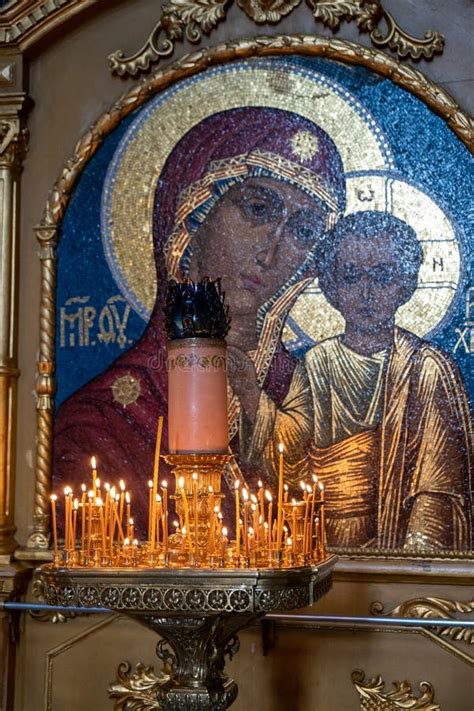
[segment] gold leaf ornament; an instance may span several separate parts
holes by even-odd
[[[361,703],[360,707],[361,711],[395,711],[399,709],[414,709],[426,711],[440,711],[440,706],[434,702],[434,688],[429,682],[423,681],[419,684],[421,696],[416,697],[408,681],[393,682],[394,690],[385,691],[385,683],[380,675],[372,679],[366,679],[363,670],[356,670],[351,675],[352,681],[359,695]]]
[[[350,20],[356,17],[360,7],[361,3],[356,0],[308,0],[308,4],[312,10],[314,18],[329,27],[334,31],[338,29],[343,20]],[[365,13],[370,13],[370,10],[367,6]]]
[[[159,707],[156,697],[156,693],[157,687],[168,677],[162,676],[157,676],[151,666],[147,666],[141,663],[137,663],[134,672],[128,662],[124,661],[119,664],[117,671],[117,681],[109,686],[108,691],[109,697],[117,700],[114,707],[117,711],[157,711]]]
[[[161,22],[169,37],[174,37],[178,38],[182,36],[182,32],[178,34],[177,27],[177,23],[181,26],[188,40],[192,42],[198,42],[201,38],[201,32],[208,33],[212,30],[225,15],[225,6],[228,0],[172,0],[163,6],[163,12],[165,23]],[[168,28],[174,33],[170,34]]]
[[[246,14],[258,24],[265,23],[276,23],[283,17],[290,13],[293,9],[299,5],[300,0],[238,0],[238,5],[244,10]]]

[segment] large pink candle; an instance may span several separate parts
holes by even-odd
[[[220,339],[192,337],[173,340],[168,343],[168,432],[170,453],[226,453],[228,449],[226,342]]]

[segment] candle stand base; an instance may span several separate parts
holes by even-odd
[[[167,678],[155,686],[157,708],[167,711],[220,711],[230,707],[237,696],[237,684],[225,675],[225,659],[238,651],[237,632],[266,613],[301,608],[310,605],[329,591],[335,555],[317,564],[298,568],[266,569],[210,569],[170,568],[164,569],[142,568],[135,570],[120,568],[60,568],[48,564],[35,572],[35,578],[39,581],[42,596],[48,604],[85,607],[102,607],[125,613],[158,633],[157,655],[162,662]],[[137,700],[136,709],[154,708]]]

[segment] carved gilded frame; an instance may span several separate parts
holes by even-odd
[[[405,65],[378,50],[370,49],[349,41],[318,36],[292,35],[288,36],[262,36],[247,40],[238,40],[199,50],[185,56],[138,83],[116,101],[97,121],[78,142],[71,157],[66,163],[49,195],[41,222],[35,230],[40,246],[41,278],[40,333],[39,357],[36,387],[37,397],[37,437],[34,518],[34,529],[27,542],[32,557],[48,558],[50,526],[49,517],[53,438],[53,400],[55,389],[55,326],[56,247],[58,239],[58,231],[74,187],[84,167],[110,132],[127,116],[154,95],[176,81],[193,75],[208,67],[243,58],[290,54],[324,57],[351,64],[360,65],[390,79],[419,98],[432,110],[441,116],[452,130],[470,150],[474,152],[474,122],[444,90],[411,66]],[[418,555],[416,560],[409,560],[409,554],[394,554],[389,551],[366,551],[362,556],[360,550],[347,550],[341,570],[342,576],[365,574],[369,577],[399,579],[437,575],[440,579],[465,577],[472,553],[453,554],[449,553]],[[394,567],[385,565],[387,557],[393,558]],[[386,560],[378,566],[375,555]]]

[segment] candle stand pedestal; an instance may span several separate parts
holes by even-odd
[[[230,707],[237,695],[237,684],[224,673],[226,655],[232,657],[238,650],[237,632],[267,612],[286,611],[308,606],[328,592],[331,586],[331,574],[336,558],[332,556],[314,565],[291,568],[245,569],[142,568],[135,570],[128,568],[64,568],[47,565],[37,570],[34,577],[41,583],[42,595],[48,604],[85,607],[102,607],[127,614],[160,635],[156,650],[168,676],[156,689],[157,708],[167,711],[220,711]]]

